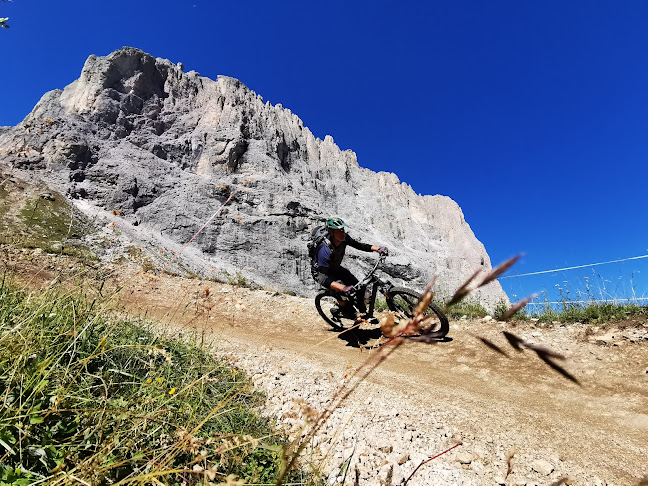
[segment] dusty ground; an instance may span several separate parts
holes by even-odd
[[[500,484],[548,485],[566,477],[574,485],[637,485],[648,472],[648,321],[594,327],[583,325],[541,327],[533,322],[513,324],[452,319],[449,341],[431,345],[411,343],[402,346],[374,371],[335,412],[302,457],[319,469],[329,484],[401,484],[421,462],[462,441],[460,447],[422,466],[410,481],[409,485]],[[5,250],[1,258],[30,286],[48,285],[55,277],[72,285],[84,271],[96,279],[99,272],[107,278],[102,293],[114,296],[113,303],[132,314],[154,316],[163,327],[201,335],[215,343],[218,353],[228,353],[253,376],[270,397],[267,410],[285,427],[299,432],[306,403],[318,411],[324,409],[345,379],[375,351],[362,346],[374,342],[379,333],[371,328],[341,334],[332,331],[316,313],[311,299],[170,276],[153,276],[129,267],[96,266],[91,268],[66,260]],[[562,365],[582,383],[580,387],[552,370],[531,351],[515,352],[500,333],[503,329],[570,357]],[[476,336],[488,339],[507,353],[506,357],[485,346]],[[507,458],[512,452],[511,471],[507,478]]]

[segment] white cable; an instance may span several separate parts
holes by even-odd
[[[582,268],[594,266],[620,262],[639,259],[648,258],[648,255],[642,255],[638,256],[615,260],[604,262],[595,263],[584,265],[575,266],[556,269],[533,272],[523,274],[513,275],[504,276],[499,278],[499,280],[509,278],[541,274],[552,273],[560,271]]]

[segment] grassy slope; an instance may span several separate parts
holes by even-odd
[[[39,480],[78,484],[72,476],[92,484],[108,484],[118,481],[152,483],[152,477],[165,484],[193,484],[208,477],[217,483],[229,474],[235,474],[253,483],[273,482],[280,467],[282,438],[272,426],[255,411],[263,402],[263,397],[254,392],[245,376],[205,350],[187,342],[163,338],[146,323],[123,321],[98,310],[99,304],[75,296],[52,293],[37,297],[25,294],[4,283],[0,289],[0,452],[0,484],[25,484]]]
[[[0,174],[0,244],[14,244],[27,248],[39,248],[52,253],[73,255],[85,258],[93,258],[93,252],[81,242],[81,239],[94,231],[83,215],[62,195],[42,187],[38,187],[23,181]]]

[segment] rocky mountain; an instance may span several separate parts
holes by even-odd
[[[114,221],[112,232],[119,248],[137,245],[160,267],[170,261],[169,250],[177,254],[207,221],[207,225],[173,265],[206,277],[235,275],[271,288],[309,294],[315,290],[306,253],[306,241],[311,229],[329,215],[341,216],[348,224],[350,233],[362,241],[389,247],[391,254],[385,271],[396,281],[406,281],[420,290],[432,275],[438,275],[437,290],[446,295],[479,268],[490,269],[491,263],[483,245],[476,239],[457,204],[445,196],[419,196],[393,173],[375,173],[360,166],[353,151],[341,151],[330,136],[318,140],[291,110],[266,102],[236,79],[224,76],[211,80],[164,59],[155,58],[137,49],[126,47],[105,57],[89,56],[78,79],[64,89],[47,92],[32,111],[19,125],[0,129],[0,167],[23,179],[41,182],[70,199],[97,226]],[[372,256],[350,249],[345,263],[358,275],[369,266]],[[480,291],[480,300],[488,307],[507,297],[496,281]],[[114,250],[104,250],[105,259],[115,255]],[[221,214],[219,210],[231,198]]]

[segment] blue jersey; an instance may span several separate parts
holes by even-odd
[[[367,252],[370,252],[372,247],[368,244],[362,243],[352,238],[349,234],[345,233],[345,240],[336,247],[331,240],[329,234],[320,245],[317,251],[317,261],[318,271],[328,274],[331,271],[338,269],[341,265],[347,246],[350,246],[359,250]]]

